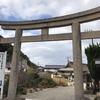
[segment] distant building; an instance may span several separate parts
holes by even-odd
[[[65,67],[58,70],[58,72],[62,74],[62,76],[67,77],[68,77],[68,80],[69,84],[74,84],[74,69],[73,62],[69,61],[68,62],[68,63]],[[82,64],[83,74],[83,79],[84,85],[84,89],[87,89],[91,87],[91,81],[90,72],[89,72],[87,64],[82,63],[84,64]]]
[[[65,65],[45,65],[44,70],[45,71],[53,72],[57,72],[59,68],[60,69],[65,67]]]
[[[50,75],[50,73],[48,72],[38,72],[39,77],[40,76],[45,75]]]
[[[68,64],[66,66],[64,65],[45,65],[44,70],[46,72],[52,73],[51,74],[51,78],[59,77],[63,77],[68,79],[68,83],[66,84],[70,85],[74,85],[74,69],[73,62],[69,61],[68,60]],[[83,74],[84,89],[87,89],[91,87],[91,81],[90,72],[89,72],[87,64],[82,64]],[[42,74],[44,74],[43,72]]]
[[[27,72],[26,71],[28,70],[29,66],[27,64],[27,60],[23,59],[24,60],[20,60],[19,65],[18,69],[19,67],[19,71]],[[10,74],[11,68],[11,62],[8,62],[6,63],[5,74]]]
[[[40,66],[39,65],[37,69],[38,71],[39,72],[44,72],[44,67]]]

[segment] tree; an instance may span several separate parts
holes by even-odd
[[[41,88],[51,88],[56,86],[57,85],[53,80],[50,75],[46,74],[42,75],[41,75],[39,79],[39,84],[37,85]]]
[[[99,79],[100,81],[100,67],[97,67],[95,64],[94,58],[95,59],[100,58],[100,45],[98,42],[95,46],[95,44],[91,45],[88,45],[90,46],[85,49],[85,53],[87,57],[88,64],[88,68],[90,72],[91,76],[95,81],[94,85],[96,89],[96,84],[97,86]]]
[[[38,87],[36,86],[38,83],[39,75],[37,73],[33,68],[29,68],[27,72],[27,87]]]
[[[0,44],[0,52],[5,52],[7,49],[4,45]]]

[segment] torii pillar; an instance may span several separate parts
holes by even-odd
[[[21,44],[20,40],[21,42],[22,30],[20,29],[16,29],[15,37],[14,44],[13,52],[12,61],[11,70],[9,84],[8,95],[7,99],[8,97],[8,100],[15,100],[16,94],[17,85],[18,77],[18,68],[19,64],[20,52]]]
[[[81,45],[81,38],[80,27],[80,23],[78,22],[74,22],[72,25],[72,30],[73,44],[73,55],[74,69],[74,75],[75,89],[75,100],[84,100],[84,96],[83,81],[83,73],[82,64],[82,60]]]

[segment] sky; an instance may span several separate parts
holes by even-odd
[[[11,21],[18,21],[31,20],[35,20],[49,18],[66,15],[75,13],[91,9],[100,6],[100,0],[1,0],[0,3],[0,20]],[[70,40],[61,41],[43,42],[38,42],[22,43],[21,47],[21,51],[26,55],[27,55],[32,62],[36,64],[41,66],[50,65],[66,65],[68,60],[73,61],[73,54],[72,41]],[[99,30],[100,22],[99,20],[90,22],[82,24],[81,25],[81,32],[92,30],[92,31]],[[50,28],[49,30],[49,34],[66,33],[72,32],[71,30],[71,26],[66,26],[68,27],[54,28]],[[87,63],[87,59],[85,53],[85,48],[91,44],[92,42],[91,38],[90,40],[83,40],[81,41],[82,45],[82,61],[83,63]],[[14,37],[15,35],[15,31],[7,30],[2,30],[0,26],[0,35],[1,35],[6,38],[7,37]],[[39,35],[41,34],[41,30],[25,30],[27,31],[23,31],[23,36],[30,36]],[[98,42],[100,42],[100,39],[93,39],[94,44]]]

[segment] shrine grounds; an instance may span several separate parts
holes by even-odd
[[[43,90],[32,93],[28,93],[27,95],[22,95],[18,97],[20,98],[25,98],[25,100],[75,100],[75,99],[74,95],[75,97],[74,90],[74,86],[68,86],[66,87],[59,87],[51,88],[43,89]],[[94,99],[96,96],[97,95],[85,94],[85,100],[94,100]],[[78,90],[77,92],[79,92]]]

